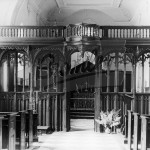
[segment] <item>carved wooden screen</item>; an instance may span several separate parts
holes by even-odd
[[[30,69],[28,61],[29,60],[26,54],[27,53],[22,50],[16,50],[14,47],[14,49],[6,51],[7,52],[3,54],[1,61],[1,67],[0,65],[1,71],[1,84],[0,103],[0,111],[14,111],[27,110],[29,105],[29,100],[30,74]]]
[[[120,98],[119,93],[131,93],[132,91],[132,76],[133,78],[132,70],[132,66],[130,58],[127,54],[118,52],[112,52],[114,53],[109,53],[109,54],[105,56],[102,65],[102,85],[101,83],[102,91],[102,99],[101,104],[102,108],[101,109],[105,111],[114,109],[118,109],[122,107],[122,98]]]

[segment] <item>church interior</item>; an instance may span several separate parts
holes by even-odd
[[[44,150],[54,150],[94,149],[138,150],[146,150],[150,149],[150,18],[150,0],[38,0],[1,0],[0,3],[0,149],[15,150],[35,149]],[[72,139],[73,143],[69,148]],[[44,144],[45,140],[49,145]],[[43,142],[43,147],[39,144]]]

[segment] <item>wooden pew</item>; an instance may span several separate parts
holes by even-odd
[[[128,139],[127,137],[128,141],[128,149],[131,150],[131,146],[133,138],[133,130],[134,126],[133,113],[131,110],[128,110]]]
[[[26,139],[25,135],[26,131],[25,128],[26,130],[26,111],[22,111],[18,113],[16,117],[16,142],[18,142],[17,147],[16,145],[16,149],[25,150],[27,143],[26,145],[26,140],[24,139]]]
[[[15,146],[16,148],[14,149],[24,150],[32,146],[33,141],[38,141],[37,132],[37,118],[38,120],[37,114],[33,114],[33,110],[29,110],[27,111],[23,111],[16,113],[18,112],[13,113],[13,114],[17,115],[15,117],[15,126],[17,126],[13,129],[15,129]],[[12,112],[0,112],[1,120],[3,127],[1,130],[3,131],[3,139],[4,143],[3,141],[4,148],[8,147],[6,146],[8,142],[7,138],[5,138],[5,135],[7,134],[8,126],[7,124],[9,124],[4,120],[7,120],[7,116],[11,114],[12,114]],[[4,133],[6,132],[6,134]]]
[[[37,130],[38,121],[38,117],[37,114],[33,114],[33,110],[28,110],[28,112],[26,112],[26,136],[27,148],[31,147],[33,142],[36,141],[38,141]]]
[[[150,115],[141,115],[141,150],[146,150],[150,149]]]
[[[0,149],[16,150],[15,144],[16,142],[16,113],[6,113],[6,116],[5,114],[1,114],[0,117]]]
[[[141,138],[141,121],[140,114],[138,113],[133,113],[134,117],[134,130],[133,145],[133,150],[138,150],[138,144],[140,144]]]

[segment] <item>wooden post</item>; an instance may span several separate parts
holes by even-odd
[[[133,113],[134,117],[134,131],[133,144],[133,150],[138,150],[138,141],[140,133],[139,132],[139,127],[140,129],[139,124],[140,114],[136,113]]]
[[[128,150],[131,150],[132,134],[132,113],[129,109],[128,111]]]
[[[148,96],[148,115],[150,115],[150,96]]]
[[[63,122],[63,131],[67,131],[67,78],[66,73],[67,69],[66,71],[67,67],[65,64],[64,69],[64,77],[63,81],[64,79],[63,90],[64,93],[63,98],[63,120],[62,118]]]
[[[94,120],[98,119],[100,115],[101,105],[100,107],[101,96],[100,92],[101,94],[101,78],[102,64],[99,64],[99,61],[97,61],[98,60],[100,56],[99,52],[98,51],[96,56],[95,56],[96,58],[96,63],[98,62],[98,64],[96,64],[95,72],[95,99],[94,106],[95,110],[94,115],[95,113],[94,118]],[[94,131],[99,132],[100,130],[99,124],[96,123],[98,122],[94,121]],[[99,51],[101,51],[100,49]]]

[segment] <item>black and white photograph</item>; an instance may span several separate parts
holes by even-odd
[[[0,150],[150,150],[150,0],[0,0]]]

